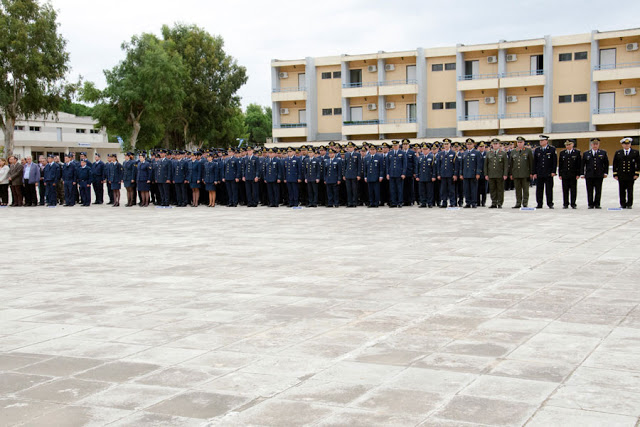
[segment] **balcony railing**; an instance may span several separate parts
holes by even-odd
[[[418,83],[416,79],[406,79],[404,80],[393,80],[378,82],[378,85],[381,86],[403,85],[417,84]]]
[[[400,119],[395,119],[379,120],[380,124],[395,124],[412,123],[416,123],[418,119],[414,118],[398,118]]]
[[[304,123],[293,123],[291,124],[280,124],[279,128],[306,128],[308,124]]]
[[[458,81],[476,80],[485,79],[490,79],[499,78],[501,74],[497,73],[494,73],[496,74],[480,74],[464,75],[458,76]]]
[[[538,70],[530,70],[514,72],[510,72],[502,73],[501,76],[502,78],[509,77],[515,77],[532,76],[543,75],[545,74],[544,70],[540,69]]]
[[[356,82],[343,84],[343,88],[352,88],[369,87],[373,87],[378,86],[378,82],[376,81],[374,82]]]
[[[504,114],[499,117],[500,119],[519,118],[535,118],[544,117],[544,112],[526,112],[524,113],[516,113]]]
[[[499,119],[501,115],[495,114],[491,114],[493,115],[469,115],[459,116],[458,120],[461,121],[465,121],[484,120],[492,120]]]
[[[640,106],[634,106],[630,107],[624,107],[606,108],[593,109],[593,114],[609,114],[618,113],[635,112],[640,111]]]
[[[305,86],[301,86],[299,87],[295,87],[275,88],[272,89],[272,93],[285,92],[305,91],[306,91],[306,87]]]
[[[627,63],[611,64],[597,65],[593,66],[593,70],[605,70],[616,69],[627,68],[640,67],[640,62],[631,62]]]
[[[375,119],[377,120],[372,120],[352,121],[344,121],[343,124],[345,126],[364,125],[376,125],[380,123],[380,120]]]

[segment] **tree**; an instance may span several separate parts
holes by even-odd
[[[245,116],[245,123],[248,129],[250,135],[248,140],[252,143],[264,144],[267,137],[271,137],[272,131],[272,120],[271,107],[265,107],[264,111],[262,106],[255,104],[250,104],[247,108]]]
[[[195,146],[226,143],[231,134],[244,132],[235,123],[238,116],[240,101],[236,93],[247,80],[246,68],[238,65],[235,59],[224,51],[224,40],[219,36],[212,36],[203,29],[194,25],[176,24],[171,28],[165,25],[161,30],[167,51],[180,56],[186,71],[181,82],[185,95],[180,108],[168,125],[169,134],[174,147]],[[224,126],[233,125],[235,129],[225,129]]]
[[[56,113],[64,100],[69,100],[76,86],[65,83],[65,77],[68,71],[69,54],[65,51],[66,41],[58,32],[57,14],[50,4],[41,5],[35,0],[0,0],[0,111],[0,126],[4,134],[5,155],[13,155],[14,143],[14,128],[16,119]]]
[[[89,82],[85,83],[82,93],[83,100],[97,103],[93,109],[93,117],[98,120],[100,126],[105,126],[111,131],[128,138],[128,147],[135,150],[139,137],[161,139],[167,117],[174,117],[180,109],[185,95],[182,87],[185,76],[185,70],[180,56],[165,49],[164,42],[151,34],[143,34],[139,36],[133,36],[129,43],[123,43],[122,49],[126,51],[126,58],[112,69],[104,71],[107,85],[102,92]],[[144,132],[145,128],[151,132]]]
[[[60,105],[60,111],[78,116],[91,116],[92,114],[93,108],[89,106],[79,103],[73,102],[66,100]]]

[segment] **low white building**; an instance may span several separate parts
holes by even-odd
[[[40,155],[54,154],[59,155],[70,152],[75,152],[78,159],[80,152],[85,152],[92,162],[95,153],[99,153],[106,162],[106,155],[110,153],[117,153],[120,159],[122,159],[118,142],[108,143],[106,128],[96,128],[97,121],[90,117],[82,117],[62,112],[56,115],[17,121],[14,129],[14,153],[17,157],[22,158],[31,155],[36,162]],[[4,146],[4,135],[0,132],[0,141]]]

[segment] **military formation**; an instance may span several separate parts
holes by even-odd
[[[354,208],[358,206],[400,208],[417,204],[420,208],[447,207],[477,208],[481,206],[498,209],[503,208],[505,190],[514,189],[516,202],[513,208],[530,207],[529,190],[535,185],[535,207],[554,209],[554,178],[557,174],[562,184],[563,208],[577,208],[578,180],[585,178],[588,209],[601,209],[602,182],[609,174],[609,159],[596,137],[590,141],[590,149],[583,154],[575,148],[575,140],[564,141],[565,149],[558,154],[546,135],[540,135],[540,145],[532,148],[521,136],[514,142],[500,141],[497,137],[486,143],[469,138],[463,143],[454,143],[447,138],[435,143],[411,144],[409,140],[386,142],[378,146],[364,142],[359,146],[352,142],[342,145],[332,142],[325,146],[313,147],[213,149],[194,151],[156,149],[149,152],[126,153],[124,162],[120,163],[115,154],[108,155],[105,163],[98,154],[92,163],[82,152],[78,161],[71,152],[61,162],[51,155],[41,165],[41,204],[73,206],[77,203],[83,206],[91,205],[91,188],[96,196],[93,204],[105,203],[105,186],[109,205],[120,207],[122,188],[126,190],[126,206],[196,207],[205,203],[210,207],[220,206],[316,207],[321,206]],[[613,176],[619,183],[621,208],[633,208],[633,183],[640,173],[640,158],[637,150],[631,149],[632,138],[622,138],[622,147],[613,157]]]

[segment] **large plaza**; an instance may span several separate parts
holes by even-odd
[[[556,210],[513,211],[514,192],[507,192],[504,209],[290,209],[206,207],[175,209],[100,206],[4,208],[0,212],[4,248],[0,266],[0,425],[51,426],[109,425],[174,426],[294,426],[298,425],[401,426],[525,425],[532,426],[637,426],[640,414],[640,209],[618,211],[617,184],[609,177],[605,182],[602,210],[587,210],[584,180],[579,183],[577,210],[563,210],[559,183],[555,186]]]

